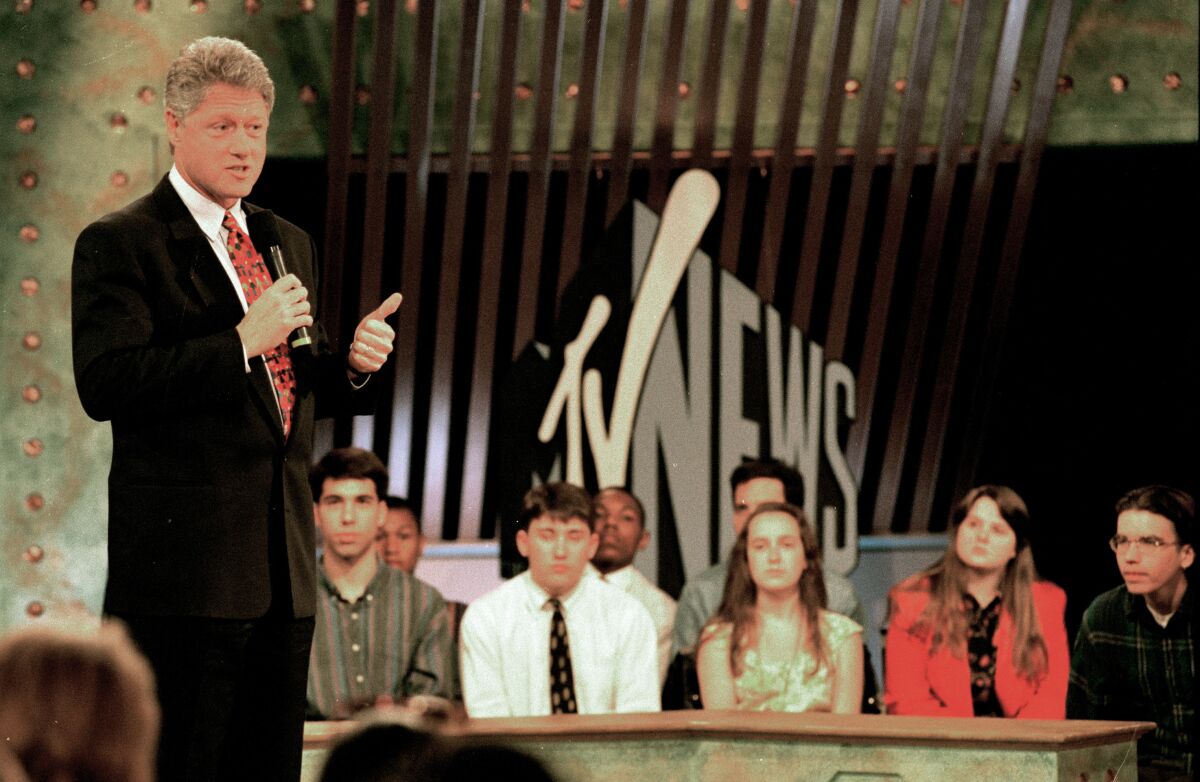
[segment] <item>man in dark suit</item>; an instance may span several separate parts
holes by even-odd
[[[109,483],[109,570],[104,611],[123,620],[154,668],[164,720],[159,756],[159,779],[296,779],[299,775],[306,680],[315,600],[314,523],[308,482],[314,418],[336,412],[371,412],[369,375],[383,366],[395,336],[385,320],[400,304],[396,293],[359,323],[349,354],[332,354],[316,326],[307,293],[316,289],[316,257],[312,239],[299,228],[280,220],[278,239],[291,272],[273,283],[246,232],[246,216],[259,210],[243,201],[261,172],[274,87],[261,59],[238,41],[206,37],[186,46],[167,74],[165,122],[175,164],[152,193],[86,227],[76,243],[72,282],[74,368],[79,397],[91,418],[112,421],[113,452]],[[289,345],[289,335],[301,326],[313,328],[315,348]]]

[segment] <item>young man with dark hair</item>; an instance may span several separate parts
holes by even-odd
[[[656,712],[660,707],[654,629],[647,611],[632,597],[599,579],[587,566],[599,546],[591,498],[584,490],[566,483],[553,483],[533,488],[524,498],[516,535],[517,548],[528,561],[529,569],[469,605],[461,626],[462,689],[467,712],[471,717],[532,716],[558,713]]]
[[[641,501],[626,489],[619,487],[611,487],[601,490],[595,497],[595,527],[600,541],[592,562],[604,581],[618,587],[639,601],[647,610],[656,629],[660,686],[665,678],[669,663],[676,606],[675,601],[633,566],[635,555],[646,547],[651,536],[645,525],[645,515]]]
[[[1138,742],[1138,779],[1151,781],[1195,779],[1195,729],[1197,628],[1194,590],[1189,590],[1188,571],[1196,560],[1193,539],[1195,504],[1190,494],[1167,486],[1156,485],[1133,490],[1118,500],[1116,533],[1109,541],[1125,584],[1098,596],[1086,611],[1073,651],[1067,705],[1068,718],[1138,720],[1155,721],[1157,728]]]
[[[438,590],[401,570],[382,565],[374,543],[385,514],[386,468],[375,454],[354,447],[332,450],[315,465],[310,474],[317,525],[324,539],[324,549],[319,568],[316,625],[308,677],[308,713],[312,719],[343,719],[379,703],[402,703],[416,696],[450,697],[454,691],[454,654],[444,601]]]

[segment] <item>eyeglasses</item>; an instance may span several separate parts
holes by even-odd
[[[1137,544],[1140,550],[1157,552],[1168,546],[1178,546],[1183,545],[1178,541],[1166,541],[1156,536],[1147,536],[1131,538],[1121,535],[1114,535],[1109,541],[1110,549],[1119,554],[1125,554],[1133,544]]]

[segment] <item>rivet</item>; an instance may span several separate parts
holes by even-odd
[[[356,14],[360,17],[366,17],[370,11],[370,5],[369,0],[358,0],[356,7]]]
[[[44,450],[44,444],[39,438],[30,438],[22,443],[22,449],[26,456],[33,458],[40,456]]]
[[[520,83],[515,86],[514,93],[519,100],[527,100],[532,97],[533,92],[530,86],[525,83]]]
[[[678,94],[682,99],[686,99],[690,96],[691,88],[689,83],[685,81],[681,81],[678,86]]]
[[[152,6],[151,0],[135,0],[134,5],[135,10],[140,13],[149,13]]]
[[[39,349],[41,347],[42,341],[40,335],[36,332],[30,331],[25,334],[22,339],[22,343],[25,349],[32,351]]]
[[[905,94],[908,84],[907,79],[903,78],[899,78],[894,81],[894,88],[897,94]]]
[[[23,558],[27,563],[36,564],[40,562],[44,557],[44,551],[39,545],[29,545],[23,553]]]
[[[583,0],[568,0],[568,6],[569,10],[573,11],[577,11],[583,8],[584,4]]]
[[[356,104],[360,106],[365,106],[370,104],[371,100],[371,92],[368,86],[359,84],[354,91],[354,99]]]
[[[21,115],[16,124],[18,131],[24,134],[31,134],[36,130],[37,124],[36,118],[32,115]]]
[[[80,5],[80,10],[84,13],[89,14],[93,12],[97,9],[97,4],[96,0],[81,0]]]
[[[208,5],[207,0],[191,0],[190,9],[193,13],[203,13],[207,11]]]
[[[16,72],[19,78],[26,80],[32,79],[36,72],[36,65],[29,59],[23,58],[16,63]]]
[[[124,187],[128,185],[129,181],[129,177],[126,172],[117,170],[111,174],[110,179],[111,184],[116,187]]]
[[[244,5],[244,10],[247,15],[256,15],[262,10],[262,4],[261,0],[245,0]]]
[[[1056,89],[1059,94],[1068,94],[1072,92],[1074,83],[1073,78],[1069,75],[1063,74],[1058,77],[1056,84]]]
[[[21,240],[27,243],[33,243],[39,240],[40,236],[40,231],[36,225],[30,224],[25,224],[19,230],[19,236]]]
[[[14,7],[15,14],[28,14],[32,9],[32,0],[16,0]]]
[[[1118,73],[1110,76],[1108,80],[1111,91],[1115,94],[1122,94],[1128,91],[1129,83],[1128,77]]]
[[[571,99],[575,98],[579,93],[580,89],[577,83],[572,83],[567,86],[564,93],[566,98]]]
[[[144,105],[151,105],[154,101],[156,97],[156,92],[154,88],[148,85],[144,85],[137,92],[136,96],[140,103]]]
[[[45,501],[42,495],[38,493],[31,493],[26,497],[25,504],[27,509],[31,511],[39,511],[45,506]]]
[[[298,96],[301,103],[305,105],[312,105],[316,103],[318,98],[318,94],[316,88],[312,85],[301,85]]]
[[[862,84],[857,78],[848,78],[844,84],[844,90],[849,96],[854,97],[860,92]]]
[[[315,0],[299,0],[298,6],[301,13],[310,13],[314,11],[316,5]]]
[[[31,297],[38,293],[40,286],[39,281],[34,277],[25,277],[20,284],[22,296]]]
[[[23,388],[22,393],[22,397],[27,403],[34,404],[41,400],[41,392],[39,387],[35,385],[28,385]]]
[[[124,132],[128,126],[128,118],[120,111],[111,113],[109,120],[110,128],[116,132]]]
[[[1163,78],[1163,85],[1166,89],[1174,91],[1179,89],[1182,85],[1182,76],[1177,72],[1168,72]]]
[[[29,190],[35,189],[39,181],[36,172],[30,171],[25,171],[20,174],[18,178],[18,183],[21,188]]]
[[[38,618],[44,614],[45,609],[42,603],[38,601],[31,601],[26,608],[27,615],[34,618]]]

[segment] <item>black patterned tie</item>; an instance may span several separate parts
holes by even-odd
[[[554,714],[564,713],[573,714],[578,712],[574,689],[573,676],[568,635],[560,601],[553,598],[547,602],[554,610],[551,623],[549,640],[550,658],[549,674],[551,709]]]

